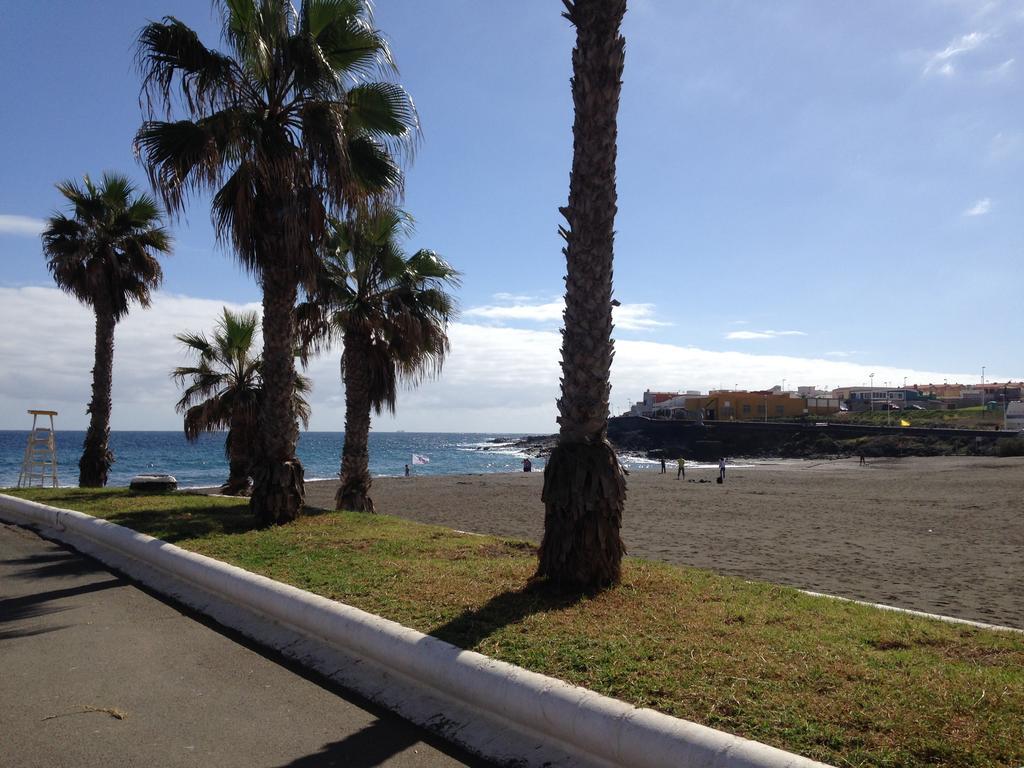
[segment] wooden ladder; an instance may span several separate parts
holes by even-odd
[[[58,412],[45,410],[30,410],[27,412],[33,416],[33,422],[26,449],[17,487],[29,487],[37,481],[40,486],[45,486],[48,481],[55,487],[59,487],[57,471],[57,460],[54,419]],[[39,416],[49,417],[49,427],[38,425]]]

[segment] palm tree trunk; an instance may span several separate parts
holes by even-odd
[[[369,340],[358,330],[348,330],[344,336],[343,364],[346,405],[345,432],[340,471],[341,481],[336,497],[336,509],[374,513],[374,506],[369,494],[372,481],[368,466],[368,437],[371,421],[370,385],[367,367]]]
[[[610,387],[609,376],[613,355],[612,326],[612,282],[614,219],[617,210],[615,178],[617,114],[624,58],[624,41],[619,31],[627,0],[563,0],[567,10],[565,15],[576,28],[577,38],[573,54],[574,150],[568,206],[560,209],[569,226],[562,229],[567,263],[566,304],[562,350],[562,394],[558,402],[560,435],[546,466],[542,499],[545,505],[545,531],[540,549],[537,575],[557,587],[588,591],[619,583],[621,576],[621,560],[625,552],[619,533],[626,492],[625,476],[607,437]]]
[[[229,478],[220,491],[227,495],[245,495],[250,489],[250,473],[252,469],[252,448],[251,441],[259,436],[253,434],[251,422],[253,414],[248,409],[238,404],[232,414],[229,436]]]
[[[98,299],[95,304],[95,359],[93,371],[92,398],[87,410],[90,415],[90,421],[84,442],[82,455],[79,464],[80,471],[79,482],[80,487],[103,487],[107,484],[109,470],[115,459],[108,446],[112,405],[112,366],[113,362],[115,319],[107,303]]]
[[[263,378],[264,394],[261,405],[259,429],[262,451],[252,473],[253,485],[250,509],[262,525],[284,524],[298,517],[304,503],[303,467],[294,454],[299,432],[293,405],[295,374],[295,306],[297,295],[296,278],[287,267],[274,262],[263,272]]]

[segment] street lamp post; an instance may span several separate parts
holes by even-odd
[[[869,374],[870,386],[869,398],[870,402],[870,409],[873,413],[874,407],[874,403],[873,380],[875,375],[873,372]]]

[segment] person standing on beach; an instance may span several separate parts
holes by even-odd
[[[682,456],[677,459],[677,479],[685,479],[685,460]]]
[[[726,461],[724,457],[721,457],[719,461],[719,483],[724,483],[726,471]]]
[[[410,468],[408,464],[405,464],[404,471],[405,477],[409,477],[410,475]]]
[[[523,472],[532,472],[532,461],[528,458],[523,458]]]
[[[661,457],[660,463],[661,469],[661,474],[666,474],[666,461],[664,457]]]

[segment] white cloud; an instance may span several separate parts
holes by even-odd
[[[27,408],[51,408],[61,412],[59,424],[65,428],[83,428],[87,423],[85,408],[89,399],[94,355],[94,318],[91,310],[55,288],[46,287],[2,288],[0,294],[0,361],[0,410],[6,427],[24,428],[21,418]],[[136,307],[115,329],[114,404],[113,425],[115,429],[176,428],[181,424],[172,407],[178,392],[169,375],[171,369],[187,360],[173,335],[182,331],[210,329],[226,302],[157,293],[149,310]],[[32,318],[32,334],[16,333],[12,330],[24,324],[26,318]],[[248,305],[245,309],[259,309],[259,305]]]
[[[978,200],[975,204],[964,211],[962,215],[969,217],[981,216],[989,213],[991,209],[991,199],[986,197]]]
[[[452,350],[441,377],[399,394],[398,417],[374,418],[376,428],[434,431],[555,432],[555,403],[559,393],[561,335],[557,331],[507,328],[460,322],[449,328]],[[6,362],[0,369],[0,428],[25,428],[25,409],[45,406],[60,411],[58,429],[84,429],[93,358],[93,319],[90,311],[53,287],[0,288],[0,359]],[[827,382],[833,386],[862,384],[873,371],[876,381],[909,379],[915,381],[969,380],[977,374],[909,370],[831,360],[706,350],[648,341],[618,340],[612,374],[612,409],[618,413],[647,389],[765,388],[785,378],[794,385]],[[180,429],[181,420],[172,407],[179,394],[168,373],[185,359],[175,332],[210,328],[225,302],[157,293],[151,310],[135,310],[118,325],[116,334],[113,429]],[[317,358],[307,371],[314,383],[312,429],[341,431],[344,421],[344,402],[336,350]],[[12,333],[28,317],[33,317],[33,335]]]
[[[1018,157],[1024,154],[1024,132],[998,132],[990,139],[987,159],[989,163],[998,164]]]
[[[847,358],[860,354],[858,351],[854,350],[845,351],[843,350],[838,350],[834,351],[830,351],[825,353],[826,357]]]
[[[41,219],[18,215],[4,214],[0,214],[0,234],[7,234],[32,237],[40,235],[45,226],[45,222]]]
[[[1000,80],[1009,77],[1013,70],[1015,59],[1009,58],[998,65],[986,70],[985,75],[991,80]]]
[[[560,300],[538,304],[520,303],[514,303],[510,305],[492,305],[468,308],[460,313],[465,317],[471,317],[499,321],[510,321],[523,320],[533,322],[560,322],[564,308],[564,301]]]
[[[960,37],[950,43],[944,50],[936,52],[929,57],[923,68],[922,75],[940,74],[946,76],[950,76],[955,73],[955,59],[960,56],[976,49],[980,46],[991,36],[987,33],[979,32],[971,32]]]
[[[788,336],[807,336],[805,332],[794,330],[777,331],[773,330],[763,330],[759,331],[731,331],[724,336],[728,340],[755,340],[770,339]]]
[[[536,323],[561,323],[565,304],[561,298],[543,303],[528,303],[516,300],[524,297],[516,297],[505,294],[496,294],[494,298],[514,301],[508,305],[494,305],[475,307],[464,310],[462,316],[468,318],[476,318],[501,323],[505,321],[524,321]],[[624,304],[613,308],[613,318],[616,328],[623,330],[643,331],[672,325],[669,323],[655,319],[655,305],[646,303]]]
[[[518,304],[529,303],[537,300],[536,296],[500,292],[492,295],[495,301],[508,303],[509,302]]]
[[[660,327],[670,327],[671,323],[654,319],[655,306],[652,304],[642,303],[640,304],[624,304],[613,308],[613,318],[616,328],[627,330],[649,330]]]

